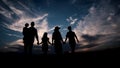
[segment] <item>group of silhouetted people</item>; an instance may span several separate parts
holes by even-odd
[[[76,41],[76,39],[78,43],[79,41],[75,33],[74,31],[73,33],[71,26],[68,26],[68,30],[69,30],[66,35],[65,41],[63,41],[63,39],[59,30],[61,28],[57,26],[56,26],[52,35],[52,43],[50,42],[48,36],[47,37],[48,33],[46,32],[44,33],[42,39],[40,40],[43,40],[39,43],[38,35],[37,30],[34,26],[36,24],[33,22],[31,22],[31,24],[30,28],[28,23],[26,23],[24,28],[23,29],[23,33],[24,37],[23,38],[24,46],[24,50],[25,54],[32,54],[32,50],[35,37],[37,41],[38,46],[40,44],[42,44],[42,50],[44,54],[47,54],[48,50],[48,48],[49,44],[54,45],[54,50],[56,54],[62,54],[63,53],[62,50],[63,52],[62,45],[65,44],[67,42],[67,38],[69,40],[69,44],[71,49],[71,53],[74,53],[75,51]]]

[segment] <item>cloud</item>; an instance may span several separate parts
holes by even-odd
[[[9,29],[16,31],[22,32],[22,28],[23,28],[25,23],[29,23],[29,24],[33,21],[37,24],[35,25],[39,25],[39,21],[41,20],[45,21],[43,19],[49,14],[44,14],[43,16],[35,17],[37,18],[27,17],[23,14],[25,13],[23,13],[20,19],[15,21],[15,23],[10,24],[12,25],[7,25]]]
[[[49,25],[47,20],[48,14],[49,13],[44,13],[43,11],[41,15],[41,11],[33,10],[30,9],[35,8],[33,4],[33,2],[31,5],[27,5],[23,3],[20,1],[15,1],[3,0],[3,2],[11,9],[9,10],[4,8],[6,7],[0,6],[0,7],[2,10],[1,9],[0,13],[8,18],[11,18],[9,19],[13,21],[9,24],[8,23],[4,23],[5,26],[12,31],[19,32],[21,33],[20,35],[10,33],[6,35],[11,36],[13,36],[21,38],[15,41],[11,42],[11,44],[22,44],[24,43],[20,42],[17,41],[21,40],[22,36],[21,37],[22,33],[23,28],[25,24],[25,23],[29,23],[30,24],[33,20],[35,23],[35,27],[37,28],[40,41],[41,41],[41,38],[44,32],[49,32],[52,30],[48,30],[52,28],[49,28]],[[53,35],[49,34],[47,35],[50,37]],[[15,2],[17,4],[12,4]],[[12,16],[14,13],[14,17]]]
[[[8,36],[14,36],[20,38],[21,38],[21,36],[14,34],[8,34]]]
[[[111,19],[110,14],[113,12],[111,11],[110,10],[112,8],[109,7],[107,7],[103,5],[103,6],[100,7],[102,8],[98,8],[93,6],[89,9],[89,14],[85,16],[83,20],[80,20],[77,27],[76,28],[77,30],[80,29],[82,34],[91,34],[89,35],[101,34],[108,33],[109,34],[113,32],[115,30],[113,30],[111,25],[109,24],[112,24],[108,22],[108,20],[112,20],[112,17]],[[108,8],[105,10],[103,10],[103,8]],[[107,9],[109,8],[109,10]]]
[[[21,17],[20,20],[16,21],[17,22],[10,24],[12,25],[7,25],[9,29],[20,32],[22,32],[22,28],[23,28],[25,23],[29,23],[30,24],[33,20],[35,23],[35,27],[37,28],[40,41],[42,40],[40,39],[42,36],[44,32],[48,32],[49,29],[47,20],[46,16],[47,18],[48,14],[44,14],[43,16],[40,16],[36,18],[29,18],[25,17],[27,18]],[[13,36],[13,34],[8,34],[11,35]],[[41,22],[41,20],[42,20],[42,21]],[[15,41],[14,40],[14,42],[15,42]],[[16,42],[17,44],[17,41]]]
[[[1,14],[8,18],[11,18],[11,15],[14,14],[1,6],[0,7],[1,11],[0,9],[0,14]]]
[[[71,25],[75,24],[78,19],[77,18],[73,19],[72,17],[68,17],[70,18],[66,19],[70,24]]]
[[[88,35],[93,36],[100,35],[104,35],[107,37],[101,37],[97,40],[93,42],[95,43],[102,42],[98,44],[104,44],[112,40],[116,37],[119,37],[120,35],[118,35],[120,31],[118,24],[119,25],[120,25],[119,20],[120,22],[120,15],[114,15],[117,13],[116,9],[117,8],[110,4],[110,1],[109,1],[102,1],[101,3],[96,6],[91,6],[88,11],[89,12],[83,19],[78,21],[77,24],[77,25],[74,29],[75,32],[81,41],[84,39],[80,37],[83,35]]]
[[[10,43],[9,42],[9,46],[16,45],[22,45],[23,47],[23,40],[21,39],[19,39],[14,41]]]
[[[36,19],[33,19],[31,20],[35,22],[35,26],[38,32],[39,40],[40,42],[42,37],[44,33],[44,32],[48,32],[49,29],[48,25],[47,18],[43,19],[43,21],[39,23],[39,19],[40,20],[42,19],[40,18]],[[24,22],[20,22],[22,24],[23,23],[23,25],[21,26],[18,25],[17,23],[20,23],[18,22],[16,23],[17,25],[18,26],[20,27],[16,27],[15,25],[10,25],[13,27],[9,28],[16,31],[22,32],[22,30],[20,30],[24,27]],[[23,41],[22,43],[23,40],[21,39],[19,39],[10,43],[12,45],[17,45],[15,44],[23,45]],[[51,36],[53,35],[49,34],[48,33],[48,37],[53,38]],[[34,44],[36,44],[38,42],[35,40]],[[14,35],[12,34],[8,34],[12,36]],[[32,19],[28,19],[28,21],[30,20]],[[46,15],[45,14],[45,16],[46,16]],[[27,20],[26,21],[27,23]],[[30,22],[29,23],[30,25]],[[18,30],[16,30],[16,29],[17,29]],[[51,39],[50,38],[50,40],[51,40]]]
[[[60,27],[61,29],[62,25],[53,25],[55,26],[51,28],[47,31],[49,32],[53,31],[56,26]]]

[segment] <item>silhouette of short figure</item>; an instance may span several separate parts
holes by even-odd
[[[56,54],[62,54],[62,46],[63,40],[60,32],[59,31],[60,27],[56,26],[52,35],[52,44],[54,45],[54,49]]]
[[[29,33],[29,27],[28,29],[29,25],[28,23],[25,23],[25,27],[23,28],[23,32],[22,33],[24,37],[23,37],[24,49],[24,53],[27,54],[28,52],[29,39],[29,35],[28,37]]]
[[[67,39],[69,40],[69,44],[71,49],[71,53],[74,53],[75,51],[76,41],[77,39],[78,43],[79,41],[75,33],[74,31],[73,33],[71,26],[68,26],[68,28],[69,32],[67,32],[65,41],[66,43]],[[74,39],[76,38],[76,40]]]
[[[47,54],[48,50],[48,45],[52,43],[49,42],[49,38],[47,36],[48,33],[46,31],[43,35],[42,40],[40,44],[42,44],[42,50],[45,55]]]
[[[35,23],[33,22],[31,22],[31,27],[29,29],[29,35],[28,33],[29,37],[29,54],[32,54],[33,42],[34,44],[35,37],[37,41],[37,44],[39,44],[38,34],[37,29],[33,26],[35,26]]]

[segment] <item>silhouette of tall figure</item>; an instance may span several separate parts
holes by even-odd
[[[69,40],[69,44],[71,49],[71,53],[74,53],[76,44],[76,40],[77,40],[79,43],[79,41],[75,33],[74,31],[73,33],[71,26],[68,26],[68,30],[70,31],[67,32],[65,41],[66,43],[67,39]],[[76,39],[75,41],[75,37]]]
[[[39,42],[37,30],[34,26],[35,26],[35,23],[33,22],[31,22],[31,27],[29,29],[29,54],[33,54],[32,53],[33,44],[36,37],[37,43],[38,45],[39,43]]]
[[[52,35],[52,44],[54,45],[54,49],[56,54],[62,54],[62,46],[63,40],[60,32],[59,31],[60,27],[56,26]]]
[[[27,54],[28,52],[29,40],[29,35],[28,37],[29,33],[29,27],[28,29],[29,25],[28,23],[25,23],[25,27],[23,28],[23,32],[22,33],[24,37],[23,37],[24,49],[24,53]]]
[[[46,32],[43,34],[42,41],[40,44],[42,44],[42,50],[44,54],[47,54],[48,50],[48,45],[52,43],[49,42],[49,38],[47,36],[47,32]]]

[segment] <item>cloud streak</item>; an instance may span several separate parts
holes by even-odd
[[[12,22],[11,24],[5,23],[3,24],[7,27],[6,28],[11,30],[12,31],[20,32],[21,34],[19,35],[18,33],[18,35],[10,33],[11,34],[6,34],[9,36],[15,36],[21,38],[19,39],[17,40],[12,42],[11,44],[16,44],[14,43],[18,44],[16,43],[20,44],[24,44],[22,42],[18,42],[18,41],[23,39],[20,39],[23,37],[21,36],[23,28],[25,23],[29,23],[30,24],[33,20],[35,23],[35,27],[37,28],[40,41],[41,41],[41,38],[44,32],[49,32],[49,28],[50,29],[48,25],[49,25],[47,20],[48,14],[49,13],[42,13],[41,15],[41,11],[33,10],[32,11],[30,7],[35,8],[33,4],[32,3],[29,7],[25,4],[20,1],[13,1],[3,0],[4,3],[8,6],[9,6],[9,8],[10,10],[7,9],[2,6],[0,6],[0,9],[3,9],[0,11],[0,15],[1,14],[7,18],[8,18],[13,21]],[[12,15],[16,16],[18,18],[14,18]],[[51,34],[49,34],[47,35],[51,37]],[[16,4],[12,4],[15,2],[16,2]]]
[[[102,1],[98,4],[94,5],[92,5],[89,9],[84,6],[83,5],[87,5],[81,2],[83,1],[73,0],[72,0],[64,2],[66,3],[66,6],[68,3],[65,2],[70,2],[69,3],[69,5],[70,7],[65,6],[64,8],[69,8],[71,11],[71,6],[73,6],[72,9],[72,14],[76,14],[77,15],[72,16],[70,16],[68,12],[65,16],[67,17],[62,16],[61,18],[66,18],[63,20],[65,20],[70,23],[67,25],[71,25],[72,26],[80,41],[81,46],[85,46],[89,45],[91,40],[89,39],[93,39],[92,42],[99,45],[107,44],[113,40],[119,40],[120,32],[120,26],[119,28],[120,22],[120,13],[116,11],[119,10],[120,10],[120,5],[116,6],[114,6],[109,2],[111,2],[110,0]],[[40,7],[36,7],[34,4],[34,2],[31,2],[28,0],[23,1],[19,0],[1,0],[5,5],[0,5],[0,13],[2,17],[1,18],[3,29],[7,31],[3,32],[3,34],[7,34],[4,36],[9,36],[4,38],[7,39],[10,37],[14,40],[12,40],[13,42],[10,41],[10,45],[14,45],[18,44],[19,45],[23,45],[22,40],[22,28],[23,28],[25,23],[29,23],[30,24],[33,20],[35,23],[35,27],[37,28],[40,41],[45,31],[49,33],[48,36],[50,38],[50,42],[52,37],[52,33],[54,29],[54,27],[49,27],[51,26],[55,26],[57,24],[53,22],[56,21],[60,21],[52,16],[52,14],[50,13],[57,8],[56,7],[61,7],[57,1],[52,0],[52,2],[47,0],[47,6],[50,7],[46,9],[46,3],[43,3],[42,7],[43,7],[42,12],[40,9],[41,5],[38,6]],[[67,26],[66,23],[62,22],[63,23],[60,23],[62,28],[60,28],[64,30],[60,30],[63,37],[67,31],[67,28],[64,26]],[[88,10],[88,14],[83,17],[80,17],[83,15],[78,15],[80,13],[86,9],[88,9]],[[56,5],[53,10],[52,8],[56,3],[58,5]],[[80,9],[76,11],[75,9],[75,13],[73,8],[78,9]],[[85,51],[86,51],[91,49],[82,49]],[[80,8],[79,6],[78,3],[81,3],[81,4]],[[80,10],[81,12],[76,12]],[[87,13],[87,11],[85,10],[85,13]],[[60,14],[56,12],[55,14]],[[66,19],[69,15],[70,17]],[[85,37],[80,37],[82,36],[87,36]],[[83,2],[87,2],[87,3],[89,2],[85,1]],[[43,12],[43,11],[46,11],[47,12]],[[6,4],[7,7],[5,7]],[[84,7],[82,9],[82,6]],[[54,21],[51,20],[54,19]],[[42,3],[41,0],[40,2]],[[1,23],[0,25],[1,27]],[[54,23],[55,25],[53,25]],[[4,41],[3,43],[5,43]],[[65,12],[66,14],[66,11]],[[54,13],[53,14],[54,16]],[[81,19],[82,18],[84,19]],[[80,19],[82,20],[79,20]],[[50,26],[49,25],[50,23]]]
[[[115,7],[109,3],[112,1],[108,0],[110,1],[103,1],[99,4],[96,6],[91,6],[88,11],[90,12],[81,20],[79,20],[77,25],[75,29],[74,30],[77,34],[77,35],[81,41],[84,40],[86,40],[80,36],[85,35],[93,36],[93,37],[97,35],[105,35],[102,37],[103,36],[99,37],[99,39],[94,41],[94,43],[98,43],[99,41],[99,44],[104,44],[109,45],[108,43],[114,39],[116,37],[120,37],[119,33],[120,29],[119,31],[119,26],[117,25],[120,25],[119,20],[120,22],[119,18],[120,20],[120,14],[116,15],[115,15],[117,11],[116,12],[116,8],[117,8],[119,7]],[[114,41],[116,41],[115,39]]]
[[[77,18],[73,19],[72,17],[67,18],[69,19],[65,19],[71,24],[69,25],[74,25],[78,19]]]

